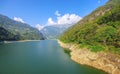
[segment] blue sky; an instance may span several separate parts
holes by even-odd
[[[73,15],[78,18],[78,16],[82,18],[90,13],[98,7],[105,4],[108,0],[0,0],[0,14],[6,15],[7,16],[11,18],[11,19],[16,18],[16,19],[18,18],[31,25],[34,26],[37,24],[44,25],[46,25],[47,22],[55,23],[57,22],[59,17],[62,17],[66,15],[67,13],[69,17],[71,14],[75,14]],[[63,19],[62,22],[64,22]]]

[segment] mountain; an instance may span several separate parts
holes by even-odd
[[[68,24],[66,25],[53,25],[47,26],[40,30],[43,35],[48,39],[55,39],[59,38],[59,36],[65,32],[67,28],[68,29],[71,25],[72,27],[72,24]]]
[[[8,40],[6,41],[13,40],[17,40],[18,38],[18,37],[14,35],[5,29],[1,27],[0,28],[0,41]]]
[[[80,64],[84,65],[88,65],[98,69],[100,69],[110,74],[120,74],[120,0],[110,0],[103,6],[98,8],[90,14],[89,15],[85,17],[80,21],[76,24],[68,29],[65,33],[61,35],[59,39],[61,41],[58,41],[61,46],[71,51],[70,54],[72,60]]]
[[[44,39],[44,38],[41,32],[35,28],[34,28],[29,25],[28,24],[15,21],[6,16],[0,14],[0,33],[1,31],[0,36],[0,41],[9,40],[9,41],[14,40],[39,40]]]
[[[112,52],[118,54],[120,54],[120,0],[110,0],[103,6],[98,8],[90,14],[89,15],[85,17],[80,21],[76,24],[70,28],[62,35],[61,34],[60,40],[63,42],[68,43],[72,43],[70,42],[80,44],[80,47],[86,47],[90,49],[92,50],[90,51],[96,51],[94,52],[101,51],[107,51]]]

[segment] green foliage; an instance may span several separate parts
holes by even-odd
[[[110,51],[118,54],[119,52],[120,54],[120,7],[119,3],[120,1],[118,0],[113,0],[109,1],[106,5],[99,8],[91,14],[87,16],[82,20],[72,27],[67,30],[60,38],[60,40],[67,43],[72,42],[79,44],[81,48],[86,47],[90,49],[95,52],[100,51],[104,51],[106,49],[108,51]]]
[[[34,28],[29,25],[25,23],[18,22],[11,19],[6,16],[2,15],[0,15],[0,27],[4,28],[5,30],[4,31],[6,30],[7,32],[1,32],[4,34],[0,35],[2,37],[3,35],[4,37],[5,35],[4,40],[9,40],[7,39],[11,40],[37,40],[44,39],[42,34],[35,28]],[[6,33],[9,33],[7,36]],[[2,39],[3,40],[1,37],[0,41]],[[11,38],[12,36],[12,39]]]
[[[115,6],[115,7],[107,12],[102,16],[99,16],[97,19],[97,24],[100,24],[101,25],[105,23],[105,24],[110,25],[116,28],[119,24],[120,26],[119,22],[120,23],[119,19],[120,21],[120,6]]]
[[[95,52],[104,51],[105,49],[105,47],[97,45],[95,46],[89,46],[89,49],[91,49],[91,51]]]
[[[80,46],[80,48],[87,48],[94,52],[105,51],[105,47],[103,47],[103,46],[98,44],[90,45],[85,43],[81,43]]]
[[[120,48],[116,48],[115,46],[109,46],[109,50],[114,53],[120,54]]]
[[[105,47],[107,45],[110,44],[110,42],[114,42],[114,37],[117,32],[117,29],[113,28],[115,27],[109,26],[104,26],[104,27],[97,29],[96,32],[95,39],[99,42],[103,44],[104,44]]]
[[[19,36],[14,35],[5,29],[1,27],[0,28],[0,41],[8,40],[6,41],[13,40],[19,40]]]

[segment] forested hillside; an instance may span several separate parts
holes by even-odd
[[[80,21],[75,25],[68,29],[60,38],[61,41],[67,43],[71,43],[71,42],[79,44],[81,48],[84,47],[91,49],[91,51],[97,52],[98,51],[109,51],[115,53],[120,54],[120,0],[110,0],[106,3],[107,4],[97,9]]]
[[[19,37],[14,35],[5,29],[1,27],[0,28],[0,41],[8,40],[6,41],[13,40],[18,40],[19,38]]]
[[[29,25],[25,23],[18,22],[11,19],[6,16],[2,15],[0,15],[0,33],[1,31],[0,36],[0,41],[9,40],[9,41],[12,40],[37,40],[44,39],[42,33],[41,35],[40,31],[35,28],[34,28]]]

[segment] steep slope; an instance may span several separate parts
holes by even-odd
[[[105,71],[111,74],[120,74],[120,0],[109,0],[109,2],[105,3],[107,4],[97,9],[89,15],[84,18],[75,25],[70,28],[62,35],[61,36],[59,40],[60,40],[59,42],[61,46],[70,50],[71,52],[71,59],[78,63],[88,65]]]
[[[73,25],[68,25],[70,24],[66,25],[53,25],[44,27],[42,30],[40,30],[43,35],[48,39],[55,39],[59,38],[61,34],[63,34],[66,30],[67,29],[71,26]]]
[[[82,45],[89,46],[87,47],[93,49],[93,51],[97,51],[106,50],[104,49],[109,50],[115,52],[119,54],[120,54],[120,4],[119,6],[120,0],[110,0],[106,5],[99,8],[89,15],[84,18],[84,19],[80,21],[75,25],[67,30],[60,38],[61,41],[69,43],[70,42],[74,42]]]
[[[29,25],[25,23],[18,22],[11,19],[6,16],[0,14],[0,27],[1,27],[8,31],[8,32],[13,34],[13,36],[17,36],[18,37],[17,40],[37,40],[44,39],[42,33],[40,33],[37,29],[32,27]],[[15,38],[14,40],[16,40]]]
[[[19,38],[19,37],[14,35],[5,29],[1,27],[0,28],[0,41],[8,40],[6,41],[13,40],[18,40]]]

